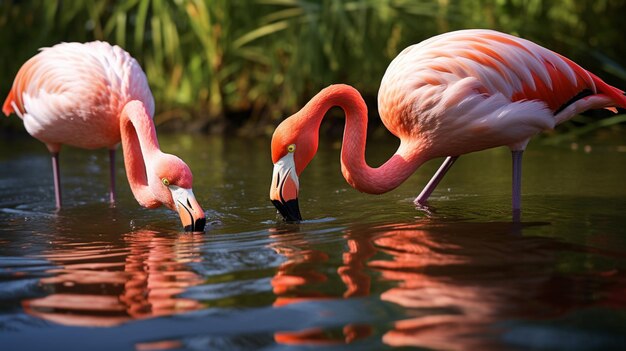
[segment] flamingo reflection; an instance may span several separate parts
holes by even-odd
[[[526,252],[522,243],[517,247],[509,241],[517,241],[518,237],[506,236],[508,228],[496,224],[478,224],[472,228],[482,233],[482,240],[458,231],[462,226],[451,225],[420,228],[410,225],[400,225],[382,233],[372,240],[381,252],[388,255],[389,259],[374,260],[368,263],[369,268],[381,273],[381,280],[396,282],[395,286],[381,293],[381,299],[398,304],[408,311],[409,318],[395,322],[394,327],[383,335],[383,343],[394,346],[412,346],[452,350],[494,349],[499,347],[495,343],[493,324],[504,314],[516,308],[516,299],[521,298],[523,289],[532,289],[539,281],[512,279],[504,285],[501,278],[492,279],[494,274],[506,274],[507,267],[520,257],[519,252]],[[525,258],[534,264],[545,261],[550,256],[533,246],[531,257]],[[485,245],[486,238],[495,233],[489,245]],[[518,251],[518,255],[511,251],[515,246]]]
[[[46,259],[58,265],[58,268],[48,272],[51,276],[40,279],[40,287],[49,294],[47,296],[23,301],[24,310],[28,313],[44,319],[67,325],[94,326],[113,326],[130,320],[167,315],[200,309],[202,307],[198,301],[177,296],[188,287],[202,283],[202,278],[190,269],[188,263],[201,261],[200,246],[202,234],[170,235],[147,230],[140,230],[123,235],[123,245],[103,242],[77,244],[53,243],[53,249],[43,254]]]
[[[402,306],[407,316],[395,322],[390,330],[379,331],[385,344],[396,346],[414,346],[427,348],[456,350],[497,348],[495,335],[499,332],[493,325],[507,316],[521,317],[528,313],[539,313],[529,310],[527,291],[540,291],[549,276],[541,271],[534,272],[535,267],[550,267],[554,258],[552,241],[536,238],[523,238],[509,223],[409,224],[383,225],[375,228],[354,226],[346,231],[344,237],[347,250],[342,254],[341,263],[336,271],[344,286],[342,292],[334,291],[325,284],[335,272],[329,271],[324,275],[320,267],[332,265],[328,254],[315,249],[298,233],[276,233],[273,248],[287,259],[278,269],[272,283],[276,297],[276,305],[326,298],[347,298],[380,294],[381,299]],[[373,335],[375,326],[361,325],[346,325],[340,333],[317,328],[295,332],[274,333],[277,343],[296,345],[309,344],[336,344],[347,343]],[[511,281],[502,278],[511,275]]]
[[[299,302],[338,298],[334,292],[320,290],[313,287],[327,288],[324,284],[329,280],[328,275],[320,272],[319,267],[330,264],[328,254],[316,249],[306,241],[303,234],[296,231],[282,230],[274,230],[271,236],[275,241],[271,246],[276,252],[282,254],[286,259],[278,268],[276,273],[271,281],[273,292],[277,296],[273,306],[281,306]],[[371,256],[377,251],[369,240],[356,240],[348,239],[348,251],[342,254],[342,263],[337,270],[338,275],[345,286],[345,290],[339,292],[343,298],[366,296],[370,294],[371,277],[364,272],[364,265]],[[372,326],[361,324],[350,324],[345,326],[338,333],[329,333],[321,328],[315,328],[293,332],[278,332],[273,335],[276,343],[293,345],[308,344],[323,345],[344,344],[372,335]]]

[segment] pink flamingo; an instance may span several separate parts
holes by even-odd
[[[54,179],[56,206],[61,207],[61,188],[58,156],[62,144],[89,149],[108,147],[110,158],[110,202],[115,202],[115,148],[122,142],[128,180],[134,196],[141,206],[152,208],[164,205],[178,213],[186,230],[204,231],[205,216],[192,191],[192,174],[188,166],[176,156],[164,153],[160,150],[152,117],[154,112],[154,101],[145,74],[136,60],[120,47],[103,42],[84,43],[63,43],[44,49],[22,66],[17,75],[2,110],[7,116],[14,112],[21,118],[28,133],[43,142],[51,153]]]
[[[439,35],[405,49],[390,64],[382,80],[378,96],[379,113],[384,124],[401,142],[397,152],[379,168],[370,168],[364,160],[368,109],[358,91],[348,85],[332,85],[322,90],[297,113],[283,121],[275,130],[271,145],[274,168],[269,198],[287,221],[301,220],[298,202],[299,176],[317,152],[319,126],[326,112],[335,105],[345,110],[346,120],[341,157],[342,173],[349,184],[361,192],[380,194],[396,188],[429,159],[449,156],[431,183],[414,202],[423,203],[458,155],[506,145],[513,151],[513,188],[512,204],[514,220],[519,220],[521,211],[521,165],[522,153],[531,137],[588,109],[626,107],[626,98],[622,91],[609,85],[565,57],[524,39],[490,30],[462,30]]]

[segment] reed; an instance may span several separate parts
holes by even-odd
[[[195,129],[223,130],[230,126],[245,134],[263,134],[271,130],[270,126],[301,107],[311,95],[329,84],[341,82],[351,84],[358,88],[368,100],[374,102],[379,82],[389,62],[405,47],[441,32],[468,27],[487,27],[523,36],[569,56],[617,86],[626,86],[624,59],[626,52],[622,35],[626,30],[622,17],[626,0],[553,1],[543,0],[481,0],[471,1],[449,0],[130,0],[124,1],[58,0],[32,1],[0,1],[0,39],[5,49],[0,58],[0,95],[5,95],[19,66],[39,48],[63,41],[106,40],[124,47],[139,60],[146,72],[157,103],[157,124],[166,122]]]

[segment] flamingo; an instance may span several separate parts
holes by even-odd
[[[382,79],[378,96],[379,115],[388,130],[401,140],[395,155],[378,168],[369,167],[364,159],[367,127],[367,107],[358,91],[349,85],[332,85],[320,91],[302,109],[283,121],[275,130],[271,143],[271,155],[274,166],[269,198],[287,221],[298,221],[302,219],[298,203],[299,176],[317,152],[320,124],[326,112],[333,106],[343,108],[346,118],[341,154],[341,170],[348,183],[359,191],[372,194],[385,193],[399,186],[427,160],[440,157],[449,157],[431,182],[415,202],[424,203],[429,194],[459,155],[506,145],[512,150],[513,166],[512,205],[514,222],[521,217],[521,165],[522,155],[531,137],[544,130],[551,129],[575,115],[589,109],[626,107],[624,92],[611,86],[565,57],[527,40],[492,30],[472,29],[445,33],[406,48],[391,62]]]
[[[59,152],[63,144],[87,149],[108,148],[110,159],[110,202],[115,202],[115,150],[121,140],[128,180],[134,197],[142,207],[153,208],[163,205],[177,212],[186,231],[204,231],[205,216],[192,191],[192,172],[180,158],[160,150],[152,117],[154,113],[154,101],[144,72],[136,60],[127,52],[118,46],[112,46],[105,42],[96,41],[87,43],[62,43],[49,48],[44,48],[20,68],[1,110],[8,116],[14,112],[21,118],[28,133],[45,144],[51,153],[56,205],[57,209],[62,207],[59,161]]]

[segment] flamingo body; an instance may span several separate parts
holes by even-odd
[[[7,115],[15,111],[23,120],[24,125],[29,134],[56,150],[62,144],[89,149],[108,147],[112,148],[120,142],[119,120],[122,109],[131,100],[141,101],[146,107],[151,117],[154,113],[154,101],[145,74],[137,61],[121,48],[104,42],[91,42],[89,43],[62,43],[43,50],[24,64],[17,74],[13,87],[3,106],[3,112]]]
[[[489,30],[462,30],[437,36],[405,49],[390,64],[381,82],[378,98],[380,116],[386,127],[396,136],[430,145],[427,151],[430,157],[454,156],[498,146],[507,145],[514,149],[523,149],[530,138],[543,130],[551,129],[583,110],[612,106],[626,106],[626,99],[621,91],[608,85],[595,76],[566,58],[527,40]],[[574,106],[564,106],[571,98],[587,90],[590,95],[577,101]]]
[[[127,52],[120,47],[97,41],[88,43],[63,43],[44,49],[25,63],[18,72],[11,90],[3,105],[2,111],[7,115],[14,112],[20,116],[28,133],[45,143],[52,155],[56,203],[61,208],[61,190],[58,159],[58,154],[63,144],[87,149],[109,148],[111,159],[111,202],[114,202],[115,185],[114,156],[117,145],[122,142],[128,179],[134,196],[142,206],[150,208],[164,205],[178,212],[186,229],[193,230],[204,230],[205,217],[191,190],[192,175],[188,166],[177,157],[160,151],[152,118],[154,114],[154,100],[144,72],[136,60]]]
[[[549,129],[587,109],[626,107],[624,92],[609,85],[563,56],[524,39],[490,30],[462,30],[439,35],[407,48],[392,61],[382,79],[378,96],[379,113],[384,124],[401,141],[398,150],[386,163],[376,169],[368,166],[365,160],[367,109],[358,91],[347,85],[333,85],[321,91],[301,110],[281,123],[276,129],[272,141],[272,159],[275,165],[269,196],[286,220],[300,220],[297,196],[299,189],[298,176],[316,153],[319,126],[326,111],[335,105],[345,110],[346,122],[341,155],[342,173],[350,185],[363,192],[377,194],[389,191],[398,186],[428,159],[446,156],[450,157],[438,174],[416,201],[425,199],[459,155],[499,146],[509,146],[513,152],[514,166],[513,209],[519,208],[521,173],[521,155],[531,137],[544,130]]]

